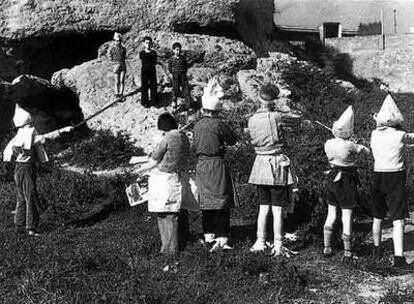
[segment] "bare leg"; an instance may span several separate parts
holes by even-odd
[[[382,220],[377,218],[375,218],[373,219],[372,230],[373,236],[374,246],[379,247],[381,243],[382,234],[382,230],[381,226]]]
[[[119,94],[123,95],[124,93],[124,89],[125,75],[125,71],[121,71],[119,75]]]
[[[403,239],[404,241],[404,220],[394,220],[393,223],[393,235],[394,255],[397,256],[403,256],[404,249]]]
[[[342,209],[342,218],[343,232],[342,237],[344,245],[344,255],[347,256],[352,256],[351,249],[351,244],[352,224],[352,209]]]
[[[336,214],[337,210],[336,206],[330,205],[328,205],[328,212],[326,220],[324,226],[324,254],[332,254],[331,241],[333,226],[336,220]]]
[[[273,251],[275,255],[279,255],[281,253],[283,236],[283,211],[281,206],[272,206],[273,220],[274,241],[274,246]]]
[[[265,248],[266,235],[267,219],[270,212],[270,206],[268,205],[259,205],[259,210],[257,222],[257,239],[250,251],[254,252],[257,251],[263,251]]]

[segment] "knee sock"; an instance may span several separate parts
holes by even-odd
[[[351,249],[351,236],[349,235],[343,234],[342,237],[343,242],[344,246],[344,255],[347,256],[352,256]]]
[[[330,254],[332,252],[331,245],[331,239],[333,231],[333,228],[334,227],[325,225],[324,228],[324,253]]]

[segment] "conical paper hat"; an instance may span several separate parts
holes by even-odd
[[[346,138],[348,138],[353,135],[354,127],[354,116],[353,107],[349,106],[342,114],[338,120],[333,123],[332,132],[335,137]]]
[[[223,103],[220,99],[224,96],[223,89],[218,82],[217,78],[214,77],[209,80],[207,85],[204,89],[203,95],[202,98],[202,107],[207,110],[215,111],[219,111],[222,110]]]
[[[14,114],[13,121],[16,127],[21,127],[25,125],[30,123],[32,119],[30,113],[26,111],[17,104],[16,105],[15,112]]]
[[[404,120],[403,116],[396,104],[391,94],[387,94],[387,95],[383,102],[382,106],[380,110],[374,117],[377,123],[377,126],[389,126],[399,124],[401,124]]]

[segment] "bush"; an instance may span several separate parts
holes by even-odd
[[[92,136],[74,143],[69,154],[65,155],[65,159],[75,165],[93,169],[93,170],[98,169],[112,169],[121,166],[127,165],[131,156],[146,155],[141,148],[136,147],[127,134],[120,132],[114,134],[109,130],[100,130],[95,132]],[[55,148],[56,152],[59,151]]]

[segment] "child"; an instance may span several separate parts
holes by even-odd
[[[294,127],[299,125],[301,121],[300,116],[292,114],[282,114],[274,111],[275,105],[274,100],[278,98],[279,90],[275,85],[267,84],[261,87],[259,92],[260,102],[260,109],[248,120],[248,129],[256,154],[255,161],[249,179],[249,183],[257,185],[257,191],[260,203],[257,225],[257,240],[250,250],[252,252],[258,252],[266,250],[266,226],[269,213],[273,212],[274,245],[272,249],[272,255],[277,256],[282,254],[283,224],[283,207],[286,207],[289,202],[289,187],[295,184],[296,181],[291,173],[290,162],[289,158],[285,154],[285,144],[283,134],[283,128],[286,126]],[[297,189],[295,185],[293,191],[296,193]]]
[[[46,139],[56,139],[62,133],[71,131],[73,127],[67,127],[39,136],[32,124],[32,119],[30,114],[17,104],[13,120],[18,131],[16,136],[9,142],[4,151],[4,161],[11,161],[14,155],[16,155],[16,164],[14,174],[14,178],[16,185],[16,189],[17,201],[14,220],[16,232],[21,233],[25,231],[30,236],[40,236],[37,230],[39,222],[39,211],[38,196],[36,186],[36,162],[44,162],[48,161],[48,157],[42,145]]]
[[[126,50],[124,46],[122,46],[122,35],[116,32],[114,35],[114,43],[111,47],[109,52],[110,60],[115,64],[113,72],[115,77],[115,87],[116,97],[122,97],[124,90],[124,85],[126,69]]]
[[[149,180],[148,203],[148,211],[157,213],[157,221],[162,243],[160,252],[164,254],[175,254],[184,247],[189,234],[187,210],[183,210],[186,196],[183,184],[188,181],[187,171],[190,145],[187,136],[182,132],[178,130],[177,123],[172,115],[168,113],[164,113],[159,116],[157,124],[159,130],[163,132],[162,140],[157,146],[152,153],[150,162],[136,172],[139,174],[152,169]]]
[[[190,109],[191,100],[187,76],[187,71],[188,67],[186,58],[181,53],[182,45],[176,41],[172,46],[174,54],[170,60],[168,65],[168,69],[172,76],[172,86],[173,84],[172,93],[172,106],[175,111],[177,108],[177,98],[180,92],[180,86],[184,95],[186,109]]]
[[[405,145],[409,143],[414,143],[414,133],[407,133],[401,129],[401,125],[404,119],[401,113],[390,94],[389,93],[386,97],[380,110],[374,117],[377,127],[372,133],[371,138],[371,147],[374,158],[374,168],[372,188],[373,206],[373,215],[374,219],[373,224],[374,256],[377,257],[380,251],[381,237],[382,232],[381,223],[389,211],[389,217],[393,222],[394,267],[399,268],[408,268],[411,266],[405,261],[403,244],[404,238],[404,219],[409,216],[408,211],[406,188],[406,176],[405,167],[403,159],[403,150]]]
[[[142,62],[141,73],[141,102],[143,106],[155,105],[158,103],[157,94],[157,79],[156,70],[157,58],[157,54],[152,48],[152,38],[148,36],[144,36],[144,49],[140,53],[140,58]],[[151,98],[149,102],[148,95],[148,91],[150,91]]]
[[[348,139],[353,135],[354,123],[354,115],[352,106],[349,106],[337,121],[333,122],[332,133],[335,138],[328,140],[325,144],[325,152],[329,162],[331,169],[328,174],[326,187],[328,203],[328,212],[324,227],[324,247],[323,256],[328,257],[332,256],[331,240],[333,225],[336,219],[337,208],[340,207],[342,214],[342,238],[344,246],[344,255],[343,260],[347,263],[352,262],[351,242],[352,224],[352,213],[353,209],[357,204],[357,187],[359,182],[357,172],[355,167],[358,154],[363,153],[369,156],[370,152],[367,147],[354,143]]]
[[[225,144],[234,145],[237,140],[236,134],[232,131],[230,127],[218,117],[218,113],[222,110],[222,103],[221,98],[224,97],[223,89],[218,77],[210,79],[202,97],[202,104],[204,117],[196,123],[193,130],[194,148],[197,158],[195,182],[197,186],[200,206],[202,213],[202,225],[206,244],[212,245],[211,251],[222,249],[226,250],[232,248],[228,245],[230,229],[230,209],[234,204],[234,193],[232,181],[229,169],[224,164]]]

